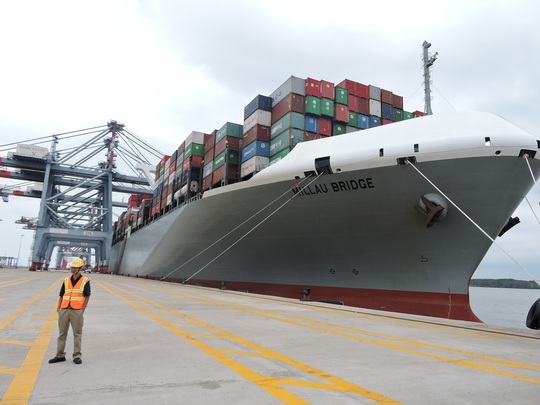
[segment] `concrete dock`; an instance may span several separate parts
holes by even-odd
[[[56,305],[62,280],[69,272],[30,272],[24,269],[0,269],[0,404],[283,404],[361,404],[384,403],[423,404],[536,404],[540,397],[540,332],[366,310],[350,307],[249,294],[244,292],[224,291],[114,275],[90,274],[92,294],[85,316],[82,365],[72,363],[73,335],[69,331],[66,362],[51,364],[47,361],[55,355],[58,332]]]

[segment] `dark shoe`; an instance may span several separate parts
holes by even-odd
[[[76,358],[72,361],[76,364],[81,364],[82,362],[81,358]]]
[[[66,358],[64,357],[55,357],[51,359],[50,358],[49,363],[53,363],[62,362],[66,360]]]

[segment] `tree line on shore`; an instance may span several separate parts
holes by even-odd
[[[470,286],[475,287],[481,287],[504,288],[508,288],[531,289],[540,289],[540,286],[534,281],[521,280],[509,279],[471,279]]]

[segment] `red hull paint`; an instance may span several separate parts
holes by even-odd
[[[344,305],[370,309],[450,319],[477,322],[482,322],[473,312],[470,306],[468,294],[456,294],[398,291],[348,288],[313,286],[306,285],[302,286],[295,285],[267,284],[228,281],[224,287],[220,282],[212,280],[191,280],[186,284],[215,288],[245,291],[251,293],[278,296],[296,299],[304,299],[303,292],[306,288],[310,289],[309,301],[325,301],[340,302]],[[183,280],[166,278],[164,281],[179,282]]]

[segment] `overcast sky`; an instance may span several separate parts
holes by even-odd
[[[406,111],[423,110],[422,42],[426,40],[432,43],[431,52],[440,54],[432,69],[434,114],[462,110],[481,110],[499,114],[540,138],[540,23],[540,2],[533,0],[497,1],[363,1],[275,0],[270,2],[246,1],[115,0],[99,1],[21,1],[0,1],[1,62],[0,67],[0,145],[105,124],[112,119],[122,122],[132,132],[152,143],[158,149],[170,155],[193,129],[208,133],[229,121],[242,123],[244,106],[258,94],[268,95],[292,75],[339,82],[345,78],[381,87],[403,96]],[[37,216],[37,201],[12,196],[8,204],[0,202],[0,227],[3,239],[0,255],[17,256],[21,244],[21,263],[27,263],[33,234],[12,223],[21,216]],[[538,279],[540,275],[539,225],[526,202],[516,212],[523,222],[499,242]],[[493,246],[476,273],[475,278],[529,278],[522,269]],[[535,191],[528,195],[538,215],[540,195]]]

